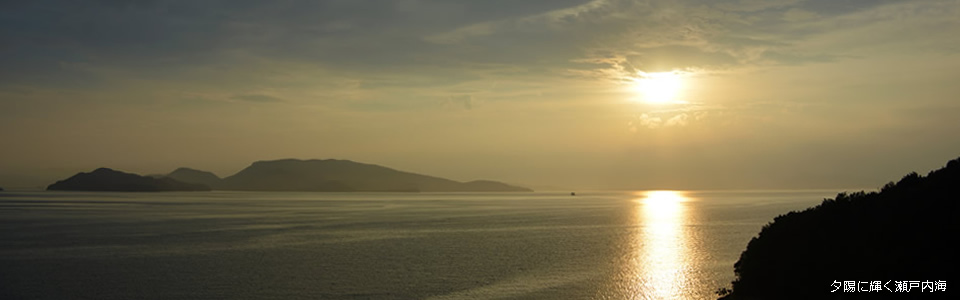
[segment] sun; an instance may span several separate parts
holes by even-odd
[[[634,80],[633,88],[638,93],[640,101],[652,104],[666,104],[679,102],[678,98],[683,85],[683,74],[675,71],[673,72],[664,72],[652,73],[640,72]]]

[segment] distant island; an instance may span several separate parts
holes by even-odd
[[[179,168],[166,175],[162,175],[176,180],[184,182],[202,184],[215,189],[221,185],[222,179],[213,173],[211,172],[197,170],[189,168]]]
[[[207,185],[181,182],[171,178],[156,178],[118,171],[107,168],[100,168],[88,173],[82,172],[63,180],[57,182],[48,186],[46,190],[57,191],[112,191],[135,192],[183,191],[207,191],[212,190]]]
[[[514,186],[494,181],[482,181],[459,182],[447,179],[401,171],[377,165],[337,159],[313,160],[284,159],[278,160],[255,162],[246,168],[235,174],[217,181],[212,173],[194,170],[179,169],[168,175],[186,182],[206,183],[219,190],[264,191],[311,191],[334,192],[531,192],[528,188]]]
[[[284,159],[268,161],[257,161],[234,175],[222,179],[213,173],[189,168],[179,168],[166,175],[144,176],[119,172],[137,177],[138,182],[147,182],[153,180],[207,187],[214,190],[255,191],[300,191],[323,192],[532,192],[531,189],[488,180],[481,180],[462,182],[436,177],[401,171],[377,165],[337,159],[313,160]],[[47,190],[87,190],[116,191],[118,185],[129,186],[134,177],[106,176],[95,176],[96,180],[82,181],[74,177],[86,178],[93,175],[80,175],[96,173],[99,169],[91,173],[81,173],[50,186]],[[150,184],[144,184],[130,190],[147,191],[158,191],[161,189],[149,188]],[[124,183],[115,181],[123,179]]]
[[[734,267],[737,279],[732,282],[732,289],[721,288],[718,292],[722,299],[884,299],[888,298],[909,299],[932,297],[942,299],[949,298],[945,292],[931,292],[930,287],[936,288],[937,282],[952,279],[955,272],[957,250],[958,206],[960,199],[960,158],[947,163],[946,167],[931,172],[925,177],[912,172],[896,183],[888,183],[878,192],[840,193],[833,199],[826,199],[818,206],[802,211],[779,216],[761,230],[758,237],[752,239]],[[907,294],[897,291],[899,283],[910,290]]]

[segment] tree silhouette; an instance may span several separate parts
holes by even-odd
[[[757,237],[752,239],[734,267],[737,278],[732,283],[732,289],[722,288],[717,291],[721,299],[873,299],[896,298],[900,299],[949,298],[948,292],[928,292],[914,288],[907,294],[894,292],[896,281],[949,281],[955,265],[955,243],[958,239],[955,230],[958,226],[957,203],[960,198],[960,158],[949,162],[944,168],[930,172],[926,177],[911,172],[895,183],[889,182],[878,192],[839,193],[834,199],[826,199],[818,206],[799,212],[792,212],[776,217],[773,222],[765,225]],[[844,292],[844,281],[854,281],[857,292]],[[882,282],[881,291],[868,292],[876,281]]]

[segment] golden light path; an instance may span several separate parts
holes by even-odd
[[[676,191],[648,191],[642,193],[638,201],[637,221],[641,226],[633,242],[637,244],[632,273],[634,286],[634,292],[631,299],[679,299],[683,297],[683,293],[691,279],[687,276],[690,271],[688,247],[690,241],[684,227],[688,217],[685,204],[689,199],[682,192]]]

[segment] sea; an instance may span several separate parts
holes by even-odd
[[[385,193],[213,192],[120,193],[84,192],[0,192],[0,299],[716,299],[716,289],[730,286],[738,256],[762,227],[781,214],[814,206],[840,190],[767,190],[763,191],[595,191],[515,193]]]

